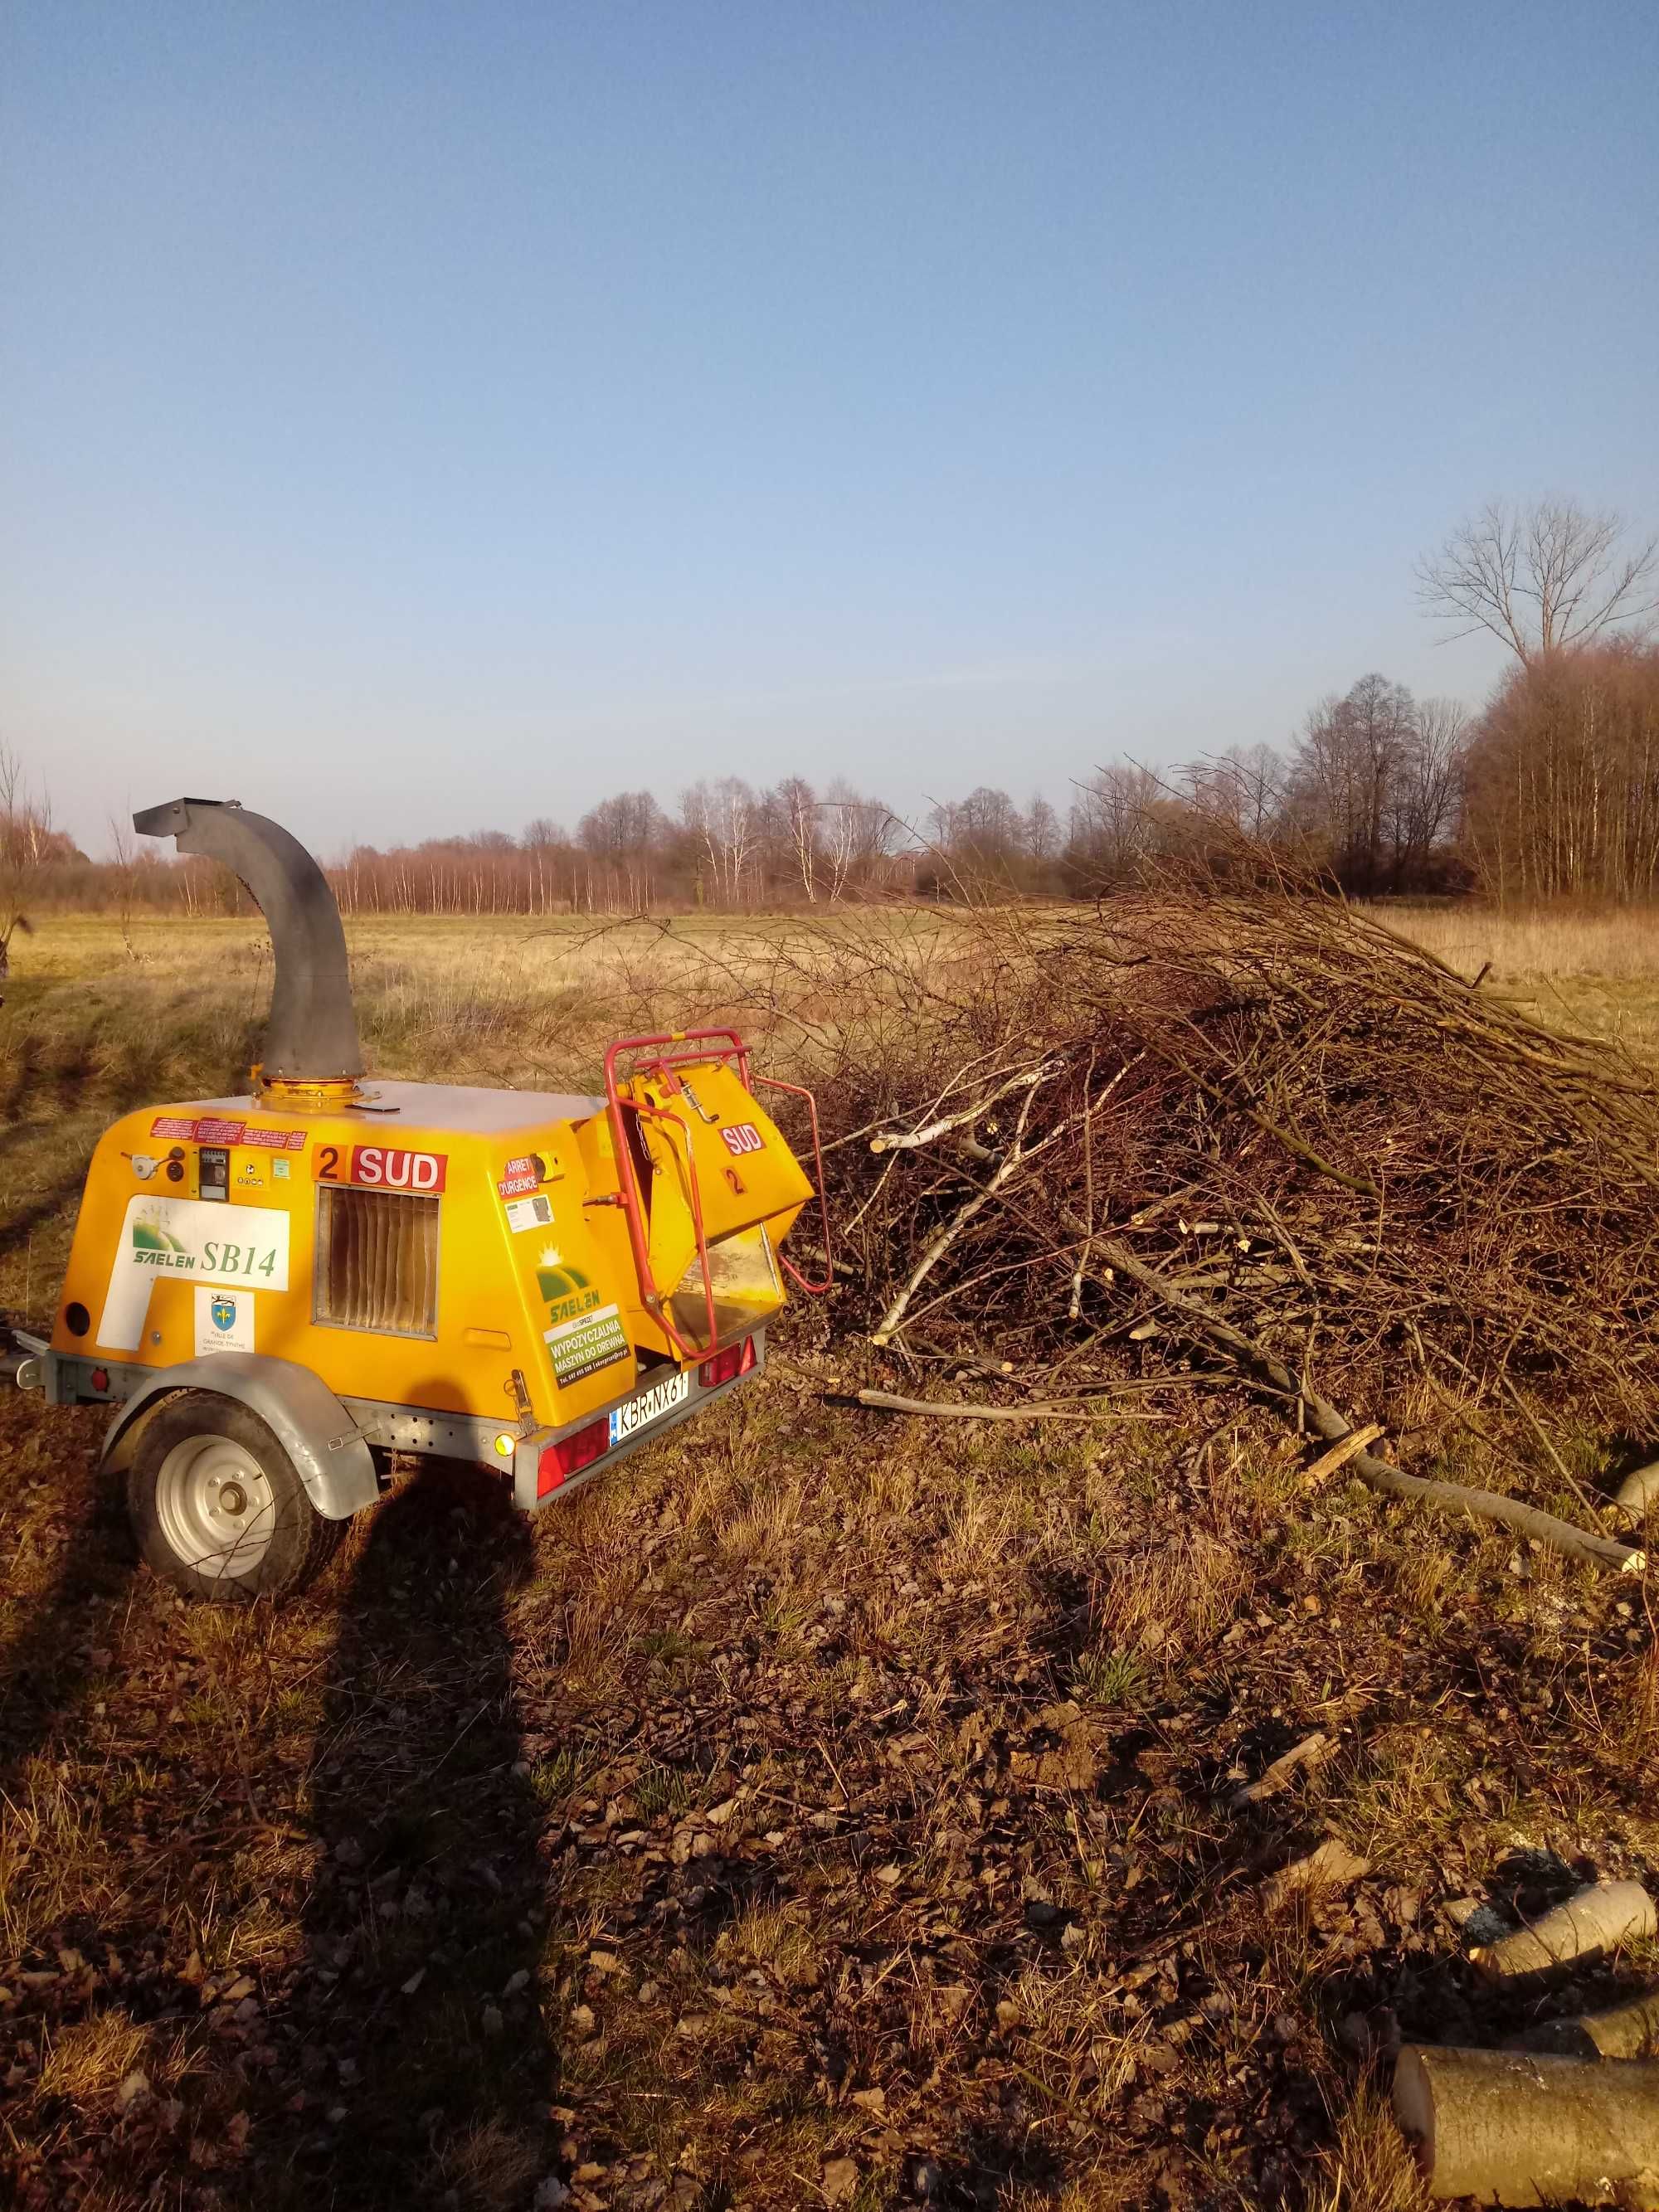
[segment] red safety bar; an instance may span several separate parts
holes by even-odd
[[[830,1220],[826,1193],[817,1112],[814,1095],[808,1088],[777,1079],[762,1076],[754,1079],[768,1087],[776,1088],[805,1098],[809,1110],[815,1169],[815,1188],[820,1207],[824,1260],[824,1275],[822,1282],[809,1281],[781,1251],[778,1255],[787,1273],[803,1291],[816,1296],[826,1294],[833,1285],[834,1268]]]
[[[618,1172],[618,1195],[627,1219],[630,1244],[643,1303],[680,1355],[688,1361],[702,1358],[714,1349],[716,1334],[712,1283],[691,1134],[679,1118],[647,1100],[629,1099],[633,1111],[667,1124],[685,1139],[687,1180],[704,1293],[709,1340],[702,1346],[690,1346],[674,1327],[651,1267],[641,1193],[623,1115],[617,1068],[619,1056],[650,1051],[656,1056],[634,1075],[661,1074],[676,1088],[675,1068],[715,1058],[735,1060],[740,1081],[753,1094],[748,1048],[738,1033],[730,1029],[713,1028],[615,1041],[606,1052],[604,1067],[605,1097]],[[811,1283],[780,1253],[785,1269],[802,1290],[817,1296],[829,1289],[834,1277],[816,1102],[809,1090],[776,1079],[756,1079],[805,1098],[809,1106],[825,1248],[825,1278],[822,1285]]]

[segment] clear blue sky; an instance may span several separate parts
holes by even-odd
[[[136,5],[13,0],[0,28],[0,731],[52,784],[59,818],[96,848],[110,809],[188,793],[240,796],[325,848],[579,814],[608,789],[647,784],[666,801],[698,775],[847,775],[905,810],[984,780],[1066,803],[1070,780],[1115,754],[1163,761],[1288,733],[1310,700],[1376,666],[1419,690],[1479,697],[1499,665],[1495,648],[1436,645],[1412,603],[1412,558],[1486,497],[1562,492],[1659,526],[1659,6],[1634,4],[1139,5],[971,0],[587,0],[587,4]]]

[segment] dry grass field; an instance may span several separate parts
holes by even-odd
[[[454,2207],[457,2212],[932,2205],[970,2212],[1304,2205],[1320,2212],[1406,2212],[1423,2201],[1380,2087],[1398,2040],[1521,2027],[1533,2000],[1480,1996],[1458,1932],[1468,1899],[1528,1916],[1588,1874],[1659,1875],[1659,1677],[1644,1583],[1593,1574],[1493,1528],[1425,1520],[1340,1479],[1309,1487],[1299,1441],[1247,1409],[1224,1419],[1159,1397],[1157,1419],[1095,1427],[896,1423],[848,1402],[860,1370],[830,1305],[793,1316],[763,1383],[531,1523],[504,1513],[483,1477],[428,1468],[358,1523],[317,1590],[280,1613],[186,1607],[134,1568],[114,1504],[93,1480],[100,1421],[0,1395],[0,2184],[27,2208]],[[91,1139],[125,1105],[234,1091],[256,1048],[268,957],[256,926],[138,924],[129,951],[109,923],[49,921],[17,963],[0,1020],[0,1312],[40,1327],[52,1307]],[[377,1073],[542,1086],[591,1085],[608,1036],[727,1005],[764,973],[777,930],[699,920],[659,929],[440,921],[357,925],[350,932],[366,1045]],[[1515,921],[1423,908],[1387,921],[1546,1019],[1659,1054],[1659,920]],[[1540,1443],[1522,1423],[1460,1431],[1452,1472],[1493,1484]],[[1330,1753],[1259,1808],[1231,1809],[1236,1786],[1316,1730]],[[1638,1946],[1583,1978],[1587,2004],[1656,1976],[1659,1956]],[[1575,1484],[1606,1482],[1601,1442],[1549,1439]],[[924,973],[934,923],[894,921]]]
[[[1472,907],[1406,905],[1380,909],[1381,919],[1469,977],[1491,963],[1487,988],[1512,993],[1547,1024],[1598,1037],[1618,1038],[1644,1058],[1659,1058],[1659,914],[1648,909],[1583,913],[1559,910],[1513,915]]]

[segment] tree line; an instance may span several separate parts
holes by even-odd
[[[1230,747],[1171,769],[1121,761],[1081,776],[1061,813],[1048,800],[984,785],[907,822],[878,796],[793,774],[765,788],[733,775],[693,783],[669,806],[643,788],[608,796],[568,827],[550,819],[386,848],[361,844],[327,867],[348,915],[614,913],[675,908],[739,911],[883,897],[1091,895],[1166,854],[1248,841],[1360,896],[1476,890],[1503,900],[1652,897],[1659,872],[1659,648],[1647,641],[1658,547],[1629,544],[1617,518],[1547,501],[1520,513],[1493,506],[1462,526],[1418,570],[1424,611],[1455,629],[1484,629],[1504,642],[1511,663],[1479,713],[1370,672],[1313,706],[1285,746]],[[216,915],[246,908],[240,886],[212,862],[165,856],[112,823],[113,858],[94,861],[52,827],[46,796],[26,788],[17,757],[0,747],[0,945],[29,905]]]

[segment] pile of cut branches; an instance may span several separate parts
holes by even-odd
[[[767,1002],[818,1077],[828,1112],[830,1182],[847,1281],[841,1311],[902,1369],[908,1390],[968,1368],[1001,1378],[1000,1403],[1078,1408],[1158,1374],[1216,1375],[1275,1401],[1381,1488],[1417,1485],[1356,1439],[1345,1405],[1395,1427],[1523,1419],[1557,1497],[1578,1486],[1548,1431],[1553,1414],[1604,1439],[1659,1439],[1659,1080],[1607,1043],[1554,1033],[1361,912],[1301,884],[1233,884],[1174,874],[1103,902],[1087,918],[988,913],[898,925],[890,916],[775,951]],[[1559,1546],[1619,1565],[1640,1558],[1605,1534]],[[1521,1505],[1498,1516],[1557,1541]]]

